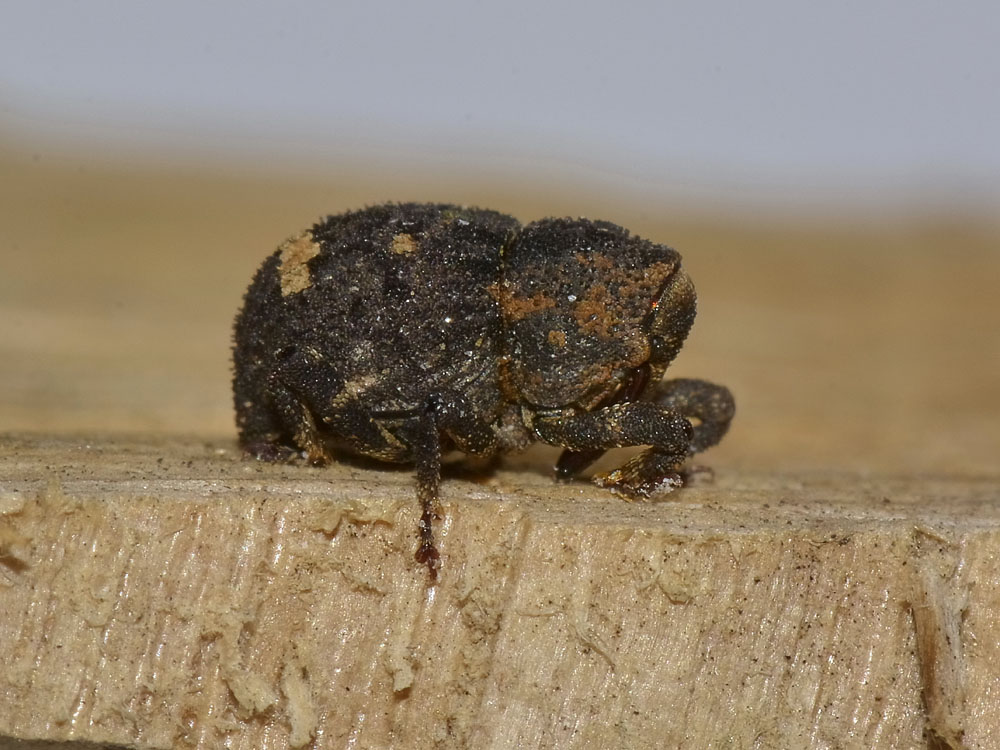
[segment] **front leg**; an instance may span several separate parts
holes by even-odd
[[[719,442],[728,430],[735,413],[735,404],[732,394],[727,388],[703,380],[691,379],[674,379],[661,383],[653,398],[654,402],[695,421],[693,438],[689,450],[691,455],[703,451]]]
[[[614,471],[595,477],[595,482],[631,498],[646,497],[655,491],[680,485],[679,469],[689,454],[694,432],[692,425],[682,414],[656,403],[640,401],[614,404],[594,411],[565,416],[534,416],[531,427],[542,441],[565,448],[574,453],[586,453],[618,447],[649,445],[649,449]]]

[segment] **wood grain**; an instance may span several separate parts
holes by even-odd
[[[140,747],[483,747],[845,746],[881,748],[918,746],[932,729],[956,747],[991,747],[1000,737],[995,701],[995,643],[1000,642],[1000,576],[996,554],[1000,517],[996,484],[972,480],[862,478],[840,474],[728,475],[662,502],[629,504],[586,485],[557,485],[541,472],[504,469],[474,483],[455,475],[445,482],[441,582],[430,589],[425,569],[413,560],[417,511],[409,474],[340,465],[324,470],[244,463],[231,443],[130,439],[121,443],[9,436],[0,456],[3,537],[0,656],[6,666],[0,724],[4,736],[113,742]]]

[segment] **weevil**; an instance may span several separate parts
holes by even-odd
[[[379,205],[328,217],[281,244],[256,272],[234,324],[234,407],[241,445],[248,455],[265,460],[289,460],[298,455],[319,466],[343,452],[414,465],[421,512],[416,557],[435,580],[440,561],[432,529],[438,506],[442,453],[455,449],[476,456],[493,456],[538,441],[563,448],[554,471],[563,480],[577,476],[611,447],[648,446],[618,468],[595,476],[593,481],[628,498],[642,498],[680,486],[684,460],[721,440],[734,415],[734,400],[726,387],[695,379],[661,380],[695,320],[696,293],[675,249],[636,237],[615,223],[552,217],[521,226],[515,218],[495,211],[445,204],[400,203]]]

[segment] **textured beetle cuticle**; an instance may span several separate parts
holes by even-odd
[[[632,500],[680,486],[684,460],[721,440],[734,414],[733,396],[723,387],[692,379],[661,381],[666,369],[682,346],[695,316],[695,292],[675,250],[634,236],[615,224],[581,219],[545,219],[522,226],[515,218],[497,212],[454,205],[406,203],[381,205],[328,217],[282,244],[259,268],[248,290],[234,328],[234,402],[241,446],[259,460],[288,461],[301,452],[314,465],[346,452],[415,466],[421,511],[416,556],[435,581],[441,564],[433,533],[439,498],[441,453],[453,449],[486,457],[543,442],[564,448],[555,469],[561,479],[579,474],[611,447],[644,446],[645,450],[614,470],[594,477],[594,482]]]

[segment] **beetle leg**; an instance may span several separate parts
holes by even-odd
[[[268,381],[267,391],[278,419],[297,446],[307,454],[309,462],[315,465],[324,465],[331,459],[320,435],[312,412],[304,402],[282,380],[276,372]]]
[[[688,455],[693,433],[692,424],[680,413],[655,403],[641,401],[614,404],[598,410],[569,416],[535,416],[531,426],[540,439],[550,444],[561,446],[573,452],[586,452],[621,447],[648,445],[652,447],[617,470],[595,478],[597,484],[610,487],[630,497],[643,497],[658,489],[679,484],[678,470]]]
[[[318,402],[310,395],[314,393],[338,393],[341,382],[340,376],[329,362],[310,356],[294,347],[289,347],[277,355],[278,362],[268,379],[267,392],[273,410],[286,438],[306,452],[311,463],[318,465],[327,463],[331,458],[326,444],[329,439],[339,440],[360,453],[389,461],[408,461],[408,449],[379,424],[369,409],[363,406],[357,397],[341,392],[339,396],[325,402]]]
[[[496,448],[496,435],[491,426],[475,416],[475,411],[465,398],[453,393],[442,393],[429,396],[421,413],[399,429],[400,436],[410,447],[416,466],[418,499],[421,506],[421,517],[419,522],[420,542],[415,558],[427,566],[432,581],[437,580],[437,570],[440,566],[439,557],[433,534],[433,521],[439,517],[438,509],[441,468],[441,439],[444,434],[463,452],[479,455],[491,454]]]
[[[261,394],[251,403],[247,402],[242,420],[238,414],[239,432],[239,441],[246,454],[260,460],[272,462],[290,462],[300,450],[306,453],[310,462],[316,465],[325,464],[330,458],[319,432],[313,413],[288,378],[286,373],[279,364],[267,377]]]
[[[598,404],[598,409],[614,404],[634,401],[646,390],[651,374],[651,369],[648,363],[631,370],[619,389],[606,399]],[[568,479],[578,474],[603,455],[605,448],[593,448],[588,450],[580,451],[564,450],[557,462],[555,468],[557,479]]]
[[[237,383],[237,421],[239,428],[239,442],[246,453],[260,460],[275,461],[290,461],[299,450],[305,451],[312,464],[324,464],[330,459],[313,406],[303,395],[310,392],[310,384],[316,382],[328,384],[336,379],[336,374],[326,362],[307,356],[298,346],[288,346],[274,352],[274,364],[260,388],[249,388]]]
[[[656,492],[668,492],[685,484],[681,466],[687,455],[666,452],[653,447],[634,457],[617,469],[593,476],[594,484],[611,489],[629,499],[644,499]]]
[[[564,480],[570,480],[596,461],[606,452],[606,448],[596,448],[588,450],[564,450],[560,455],[554,467],[557,479]]]
[[[441,443],[438,416],[433,403],[429,403],[415,418],[403,424],[399,431],[400,436],[410,447],[416,467],[417,493],[421,508],[421,517],[418,524],[420,541],[415,557],[417,561],[426,565],[432,581],[436,581],[439,563],[439,553],[435,545],[433,535],[433,520],[438,517],[438,506],[441,466]]]
[[[689,449],[691,455],[702,451],[718,443],[727,431],[735,412],[735,404],[731,392],[726,388],[706,381],[693,379],[675,379],[661,383],[653,399],[654,402],[693,420],[693,436]]]
[[[428,400],[428,407],[435,412],[438,430],[450,438],[456,448],[464,453],[479,456],[491,455],[497,448],[497,435],[493,427],[477,415],[476,409],[466,397],[451,391],[432,395]]]

